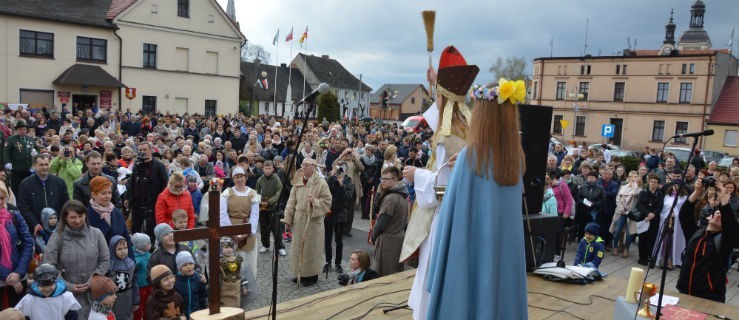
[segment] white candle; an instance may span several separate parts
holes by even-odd
[[[632,267],[626,292],[625,297],[626,302],[633,303],[637,303],[635,296],[635,292],[639,292],[644,278],[644,274],[645,272],[642,268]]]

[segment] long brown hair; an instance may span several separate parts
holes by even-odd
[[[500,106],[496,100],[477,99],[475,102],[467,140],[468,144],[468,164],[475,167],[475,173],[486,178],[490,178],[490,170],[493,174],[493,177],[498,184],[505,186],[510,186],[518,183],[525,168],[525,159],[523,150],[521,145],[520,134],[519,112],[516,106],[507,101]]]

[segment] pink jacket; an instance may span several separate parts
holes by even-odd
[[[560,180],[559,186],[552,187],[553,192],[557,202],[557,209],[558,213],[562,213],[562,218],[569,218],[574,201],[573,197],[567,184],[564,180]]]

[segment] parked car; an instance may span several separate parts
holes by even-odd
[[[717,163],[719,167],[725,167],[727,168],[731,166],[733,162],[733,160],[738,158],[737,156],[727,155],[719,160]]]
[[[639,153],[634,151],[621,149],[616,149],[618,150],[612,150],[611,152],[611,156],[617,156],[620,158],[629,157],[633,157],[639,159]]]
[[[428,126],[428,124],[425,119],[421,116],[410,116],[401,124],[402,128],[408,132],[416,133],[421,132],[424,128]]]
[[[704,159],[707,163],[711,161],[719,161],[725,157],[729,154],[724,152],[718,151],[703,151]]]
[[[603,144],[592,144],[587,147],[590,149],[594,149],[597,151],[601,151],[603,147]],[[616,145],[610,144],[609,145],[611,151],[618,150],[620,150],[620,147]]]
[[[665,153],[669,152],[675,154],[675,157],[681,162],[687,162],[691,152],[691,148],[677,147],[668,147],[664,149]]]
[[[365,116],[361,118],[360,121],[364,122],[373,123],[374,123],[375,120],[371,117],[369,116]]]

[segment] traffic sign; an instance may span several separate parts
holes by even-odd
[[[615,129],[615,125],[611,124],[604,124],[602,125],[601,136],[608,138],[610,138],[614,136]]]
[[[568,126],[570,122],[571,121],[567,120],[561,119],[563,120],[560,120],[561,127],[564,129],[566,129]]]

